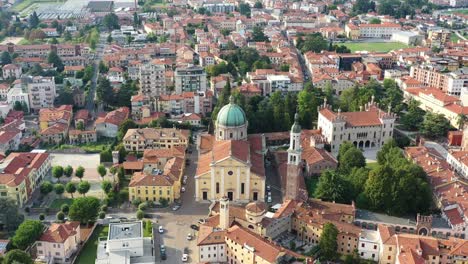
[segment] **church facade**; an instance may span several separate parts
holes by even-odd
[[[225,196],[232,201],[242,203],[252,201],[264,201],[265,195],[265,178],[264,158],[262,148],[262,144],[253,139],[249,139],[247,132],[248,122],[244,112],[235,102],[231,96],[230,103],[224,106],[218,114],[215,126],[214,135],[202,135],[201,142],[209,142],[200,144],[200,153],[197,170],[195,177],[195,197],[196,201],[209,201],[218,200]]]

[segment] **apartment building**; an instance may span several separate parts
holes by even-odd
[[[73,221],[74,222],[56,223],[52,223],[36,242],[37,256],[38,259],[47,263],[69,263],[74,255],[77,251],[82,241],[81,237],[80,224],[79,222]]]
[[[69,130],[68,135],[68,142],[73,145],[76,144],[85,144],[95,142],[97,141],[97,135],[96,131],[92,130],[87,131],[77,130]]]
[[[235,4],[231,3],[204,3],[203,6],[206,10],[212,13],[230,13],[234,11],[235,11]]]
[[[362,111],[352,112],[335,112],[325,103],[320,107],[318,119],[318,127],[325,138],[328,144],[331,144],[331,153],[337,153],[341,144],[346,141],[352,142],[357,147],[361,149],[379,149],[385,142],[393,137],[393,132],[396,116],[390,110],[386,112],[379,109],[372,98],[371,102],[367,103]]]
[[[193,92],[186,92],[179,94],[164,95],[159,98],[157,102],[157,109],[162,112],[167,113],[178,115],[184,113],[206,114],[212,111],[213,101],[213,93],[210,91],[201,92],[203,91],[197,91]]]
[[[48,144],[59,144],[65,142],[71,122],[73,113],[72,105],[63,105],[57,108],[43,108],[39,110],[39,123],[41,131],[40,135],[42,141]]]
[[[226,230],[216,227],[212,227],[205,225],[201,225],[198,234],[198,238],[197,242],[199,261],[201,263],[227,263],[226,247],[225,240]]]
[[[182,146],[187,147],[189,142],[190,132],[189,130],[178,129],[174,128],[144,128],[140,129],[129,129],[123,139],[124,146],[127,151],[133,151],[140,152],[149,149],[172,148]]]
[[[180,94],[184,92],[194,92],[199,91],[204,92],[207,88],[207,75],[203,67],[197,66],[188,66],[186,67],[178,67],[175,72],[174,79],[175,77],[175,90],[176,94]]]
[[[54,102],[56,95],[56,87],[54,77],[31,76],[27,76],[29,77],[22,78],[22,85],[26,85],[29,96],[29,104],[30,110],[36,112],[43,108],[48,108],[54,106]]]
[[[418,66],[412,66],[410,70],[410,76],[423,84],[427,86],[438,88],[449,95],[456,96],[460,96],[463,89],[468,89],[468,68],[462,68],[455,71],[449,72],[442,72],[443,69],[441,67],[437,67],[430,65],[420,65]]]
[[[140,92],[144,95],[150,97],[157,97],[163,95],[167,93],[166,88],[166,80],[165,76],[166,72],[164,65],[156,64],[152,61],[151,63],[141,64],[139,68]]]
[[[149,96],[143,94],[139,94],[131,97],[131,115],[133,119],[138,120],[142,119],[143,115],[143,112],[146,110],[151,111],[151,101]]]
[[[2,69],[3,77],[5,79],[10,79],[10,78],[14,79],[18,79],[20,78],[22,73],[22,69],[20,65],[14,64],[6,64],[8,65],[4,65]]]
[[[445,47],[448,42],[450,42],[451,34],[452,34],[450,30],[449,29],[439,28],[430,28],[432,29],[428,29],[427,34],[428,32],[428,36],[426,40],[426,45],[430,47],[431,48],[441,48]]]
[[[8,197],[14,200],[19,207],[23,207],[31,197],[32,193],[36,190],[51,168],[51,157],[46,153],[10,153],[0,165],[0,197]]]
[[[468,114],[468,106],[462,106],[459,97],[451,96],[446,94],[440,90],[435,88],[407,88],[404,93],[404,97],[408,99],[412,98],[420,103],[419,107],[425,111],[429,111],[433,113],[442,114],[450,123],[453,127],[458,127],[459,115],[461,114],[465,115]]]
[[[169,203],[172,203],[180,198],[180,194],[182,181],[182,177],[185,167],[185,157],[170,157],[165,162],[161,159],[156,163],[149,164],[143,171],[138,171],[133,174],[129,184],[129,200],[132,201],[138,199],[141,201],[150,201],[154,203],[161,203],[162,198]]]

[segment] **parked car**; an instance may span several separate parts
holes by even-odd
[[[191,233],[190,232],[187,236],[187,240],[189,241],[193,239],[191,238],[193,238]]]
[[[271,191],[271,186],[269,185],[266,186],[267,191]]]
[[[183,188],[182,186],[181,191],[183,193],[186,191],[184,186]]]
[[[182,262],[187,262],[188,260],[188,254],[183,254],[182,258]]]
[[[199,227],[197,225],[193,224],[189,227],[192,229],[198,231],[199,229]]]
[[[271,193],[269,191],[267,198],[267,203],[271,203],[272,201]]]
[[[161,260],[166,260],[167,256],[166,255],[166,250],[164,245],[160,245],[160,252]]]
[[[172,209],[174,211],[178,211],[176,210],[180,209],[181,206],[179,205],[175,205]]]
[[[183,251],[184,254],[189,254],[189,248],[187,247],[185,247]]]
[[[162,226],[159,226],[158,231],[160,234],[164,233],[164,230]]]
[[[207,222],[206,221],[205,219],[199,219],[198,222],[199,224],[203,224]]]

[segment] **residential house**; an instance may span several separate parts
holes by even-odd
[[[119,127],[125,120],[129,118],[130,110],[126,107],[122,107],[117,109],[106,114],[100,115],[97,119],[95,123],[95,129],[98,136],[105,137],[116,137]]]
[[[56,223],[52,223],[36,242],[37,258],[46,261],[46,263],[69,263],[79,248],[82,242],[80,226],[79,222],[73,221],[75,222]]]

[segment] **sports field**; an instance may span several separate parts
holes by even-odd
[[[402,43],[396,42],[357,42],[355,43],[342,43],[342,45],[344,45],[348,47],[353,53],[357,51],[382,52],[387,52],[391,50],[395,50],[408,47],[408,45]]]

